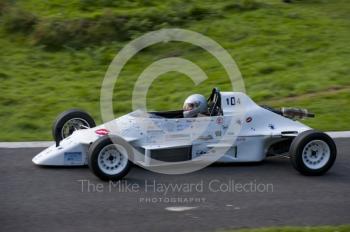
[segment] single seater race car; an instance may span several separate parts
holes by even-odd
[[[67,166],[88,165],[94,174],[103,180],[119,180],[127,174],[134,163],[144,167],[149,167],[166,165],[201,159],[212,162],[214,157],[214,161],[227,163],[240,162],[259,162],[270,156],[284,155],[289,157],[294,168],[304,175],[321,175],[327,172],[335,162],[337,151],[335,143],[327,134],[316,131],[296,120],[315,116],[304,109],[292,108],[275,109],[265,106],[260,106],[252,101],[246,94],[239,92],[221,92],[215,87],[208,99],[208,113],[201,116],[185,117],[183,110],[159,112],[146,112],[137,110],[97,127],[91,116],[83,111],[74,109],[66,111],[59,115],[52,128],[53,136],[56,144],[44,150],[34,157],[32,161],[38,165]]]

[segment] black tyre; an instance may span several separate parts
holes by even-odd
[[[324,133],[312,130],[310,130],[302,133],[295,138],[292,142],[290,149],[290,155],[292,164],[294,168],[304,175],[322,175],[328,171],[331,168],[335,161],[337,153],[336,145],[331,137]]]
[[[57,144],[58,143],[63,139],[69,136],[76,130],[91,128],[96,126],[95,122],[91,116],[87,113],[84,111],[76,109],[71,109],[60,114],[53,123],[52,130],[53,137]]]
[[[131,146],[125,141],[121,138],[116,136],[111,138],[111,137],[107,135],[100,138],[91,145],[89,149],[88,156],[88,165],[91,171],[98,177],[102,180],[106,181],[110,180],[115,181],[119,180],[125,176],[130,170],[132,163],[129,159],[133,153]]]

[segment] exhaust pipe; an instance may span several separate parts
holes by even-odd
[[[296,120],[297,119],[314,118],[315,116],[315,114],[308,112],[308,110],[307,109],[297,108],[282,107],[281,110],[282,116],[292,119]]]

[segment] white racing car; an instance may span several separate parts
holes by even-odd
[[[78,110],[69,110],[59,115],[53,126],[53,134],[56,144],[44,150],[33,158],[33,162],[38,165],[67,166],[88,165],[94,174],[103,180],[117,180],[123,178],[129,171],[133,163],[146,167],[159,166],[198,160],[224,162],[259,162],[270,156],[285,155],[289,156],[292,164],[296,170],[305,175],[322,175],[330,169],[335,161],[337,152],[335,143],[327,134],[316,131],[296,120],[315,116],[304,109],[292,108],[283,108],[279,110],[257,105],[245,93],[235,92],[221,92],[215,87],[206,103],[186,102],[184,110],[161,112],[145,112],[137,110],[97,127],[94,121],[86,112]],[[200,104],[204,105],[204,111],[196,111],[195,107]],[[187,110],[195,110],[195,114],[188,114]],[[214,155],[221,152],[220,156]]]

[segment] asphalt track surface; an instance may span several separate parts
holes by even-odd
[[[101,182],[86,168],[41,168],[32,164],[31,158],[42,149],[35,148],[27,149],[0,149],[0,231],[168,231],[214,231],[218,229],[294,225],[298,226],[350,224],[350,139],[336,139],[339,152],[335,165],[326,175],[319,177],[305,177],[295,172],[287,158],[269,158],[261,164],[247,165],[215,165],[194,173],[174,176],[157,174],[135,167],[129,174],[123,184],[113,186],[109,183]],[[171,190],[166,194],[160,189],[153,189],[154,184],[166,186],[182,186],[181,190]],[[168,209],[182,209],[177,207],[196,207],[185,211],[175,212]],[[198,187],[186,190],[185,186],[191,184]],[[233,183],[230,189],[226,188],[229,182]],[[132,190],[130,184],[136,186]]]

